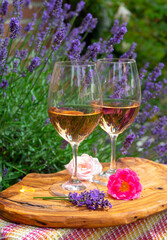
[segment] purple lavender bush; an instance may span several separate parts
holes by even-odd
[[[46,173],[55,172],[63,169],[65,164],[71,160],[71,149],[57,133],[52,127],[48,118],[47,109],[47,102],[48,86],[50,81],[54,63],[55,61],[76,60],[90,60],[95,61],[101,57],[115,57],[115,46],[121,43],[127,31],[126,23],[121,24],[116,19],[107,39],[100,39],[88,46],[85,40],[87,35],[95,29],[98,20],[88,13],[79,26],[73,25],[85,5],[83,0],[78,3],[75,11],[71,11],[71,5],[66,3],[62,4],[62,0],[45,0],[39,11],[40,15],[39,19],[35,13],[32,19],[24,27],[22,21],[23,9],[27,7],[31,4],[30,0],[13,0],[13,7],[10,13],[8,10],[10,6],[8,0],[2,0],[0,4],[0,106],[0,172],[1,190],[16,182],[29,172],[40,172]],[[142,85],[142,105],[136,121],[132,126],[128,134],[128,130],[121,136],[118,148],[123,152],[121,156],[130,155],[150,158],[149,153],[153,155],[152,159],[165,163],[167,163],[167,155],[166,130],[167,116],[161,116],[159,109],[156,105],[157,101],[165,96],[167,91],[166,83],[166,79],[161,80],[161,71],[164,66],[161,62],[151,72],[147,63],[140,71],[140,77]],[[100,161],[109,161],[109,144],[104,144],[108,137],[99,127],[95,130],[82,145],[81,151],[93,155],[95,151]],[[136,58],[135,48],[137,44],[133,43],[129,50],[122,55],[121,58]]]

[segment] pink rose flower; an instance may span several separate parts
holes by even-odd
[[[128,200],[135,199],[139,198],[142,190],[142,185],[140,184],[140,180],[136,172],[131,170],[127,168],[123,169],[118,169],[115,174],[111,175],[109,178],[109,180],[107,185],[108,191],[107,189],[108,194],[112,196],[113,198],[118,199]]]
[[[79,180],[83,180],[92,181],[93,175],[95,175],[99,174],[102,170],[102,166],[100,162],[99,162],[97,158],[94,158],[92,157],[87,154],[82,154],[82,155],[77,157],[77,164],[78,162],[77,171],[77,176]],[[74,166],[73,168],[74,163],[73,159],[68,163],[70,164],[65,165],[65,167],[69,172],[72,176],[72,174],[74,170]]]

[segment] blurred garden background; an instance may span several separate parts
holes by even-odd
[[[0,120],[0,186],[2,190],[17,182],[30,172],[49,173],[60,171],[72,158],[71,147],[56,132],[48,119],[47,106],[47,98],[48,88],[55,61],[74,59],[78,58],[95,61],[101,57],[127,57],[136,59],[141,81],[142,95],[142,103],[137,119],[124,133],[119,136],[117,143],[117,157],[132,156],[140,157],[167,164],[167,77],[167,4],[165,0],[140,0],[136,1],[88,0],[82,1],[72,0],[68,1],[54,0],[50,1],[26,0],[1,0],[0,5]],[[78,154],[86,153],[97,158],[102,162],[110,162],[111,149],[109,136],[98,126],[90,136],[80,145]]]

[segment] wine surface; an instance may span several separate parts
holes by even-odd
[[[93,109],[92,107],[88,108],[82,107],[75,110],[67,108],[58,108],[52,107],[48,109],[49,118],[50,118],[52,124],[59,134],[66,140],[71,143],[79,143],[83,141],[94,129],[97,125],[98,125],[101,114],[101,110],[99,109]]]
[[[103,130],[107,132],[109,134],[118,134],[123,132],[126,128],[132,124],[136,117],[139,111],[140,106],[139,103],[133,102],[134,101],[122,100],[111,100],[106,102],[104,101],[102,109],[102,115],[100,119],[99,124]]]

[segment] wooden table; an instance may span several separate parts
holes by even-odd
[[[108,196],[107,198],[113,206],[110,210],[102,210],[100,209],[95,211],[86,209],[85,207],[77,207],[66,201],[45,200],[39,199],[34,199],[35,196],[51,196],[49,189],[53,183],[68,180],[70,177],[66,170],[53,174],[43,174],[31,173],[24,177],[21,181],[5,190],[0,193],[0,214],[3,219],[8,221],[42,227],[56,227],[63,228],[61,227],[74,228],[85,228],[108,227],[131,223],[139,219],[145,218],[153,214],[158,213],[167,209],[167,165],[160,164],[144,159],[128,157],[117,160],[117,168],[123,168],[127,167],[137,172],[143,186],[143,190],[140,199],[128,201],[120,200],[116,200]],[[107,192],[107,188],[100,185],[95,185],[98,189]],[[107,163],[103,164],[104,170],[110,166]]]

